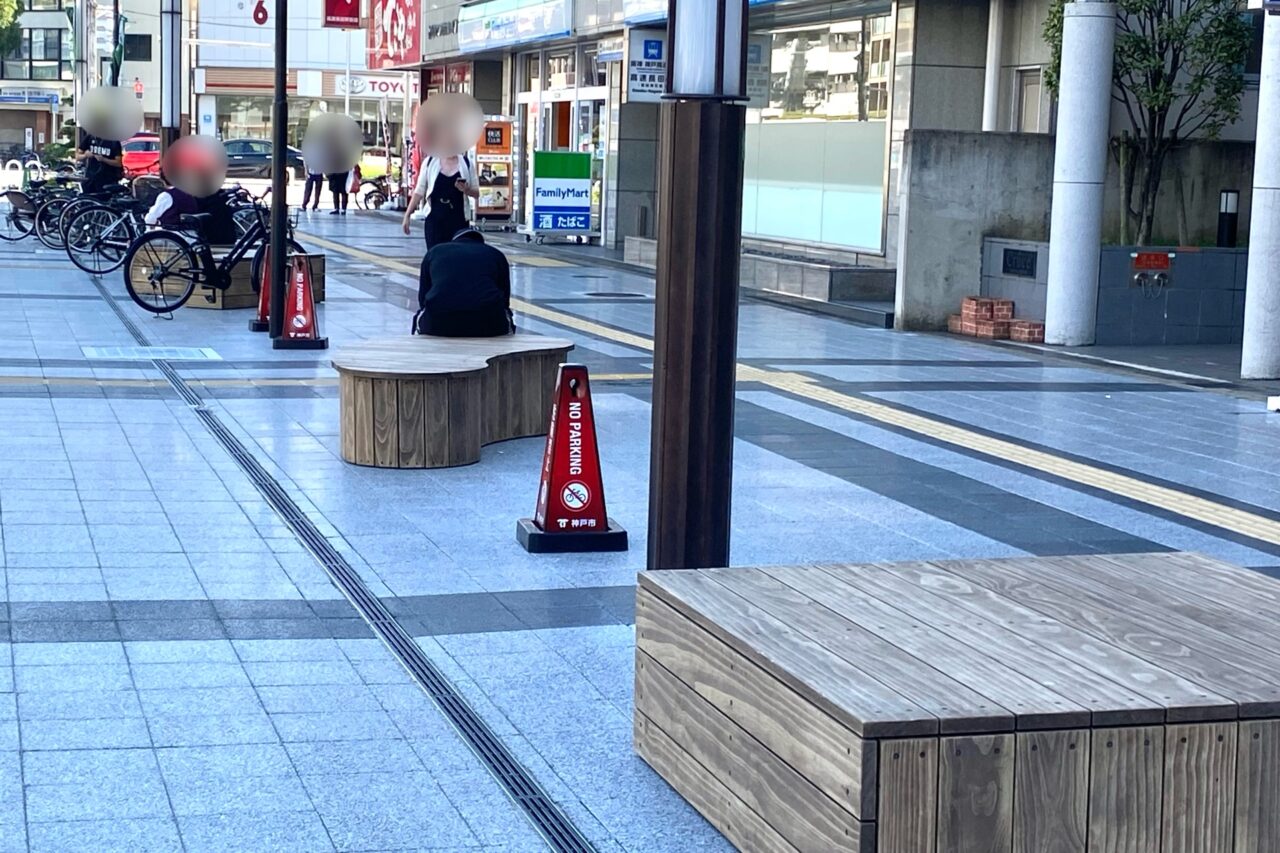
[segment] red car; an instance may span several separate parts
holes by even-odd
[[[160,145],[158,135],[152,132],[140,132],[124,143],[122,157],[125,176],[131,178],[141,175],[159,174],[160,168]]]

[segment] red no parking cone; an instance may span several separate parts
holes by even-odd
[[[328,338],[320,337],[318,331],[318,321],[312,296],[310,263],[307,255],[293,254],[290,258],[290,269],[281,336],[272,341],[274,349],[327,349]]]
[[[624,551],[628,548],[627,532],[607,515],[587,369],[584,365],[564,364],[559,369],[540,479],[535,517],[518,520],[517,539],[530,553]]]

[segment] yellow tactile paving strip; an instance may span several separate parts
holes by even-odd
[[[759,368],[739,363],[736,376],[740,382],[755,382],[809,401],[837,408],[881,423],[1025,467],[1226,530],[1280,546],[1280,521],[1180,490],[1153,484],[1134,477],[1005,440],[993,437],[861,397],[856,397],[823,387],[807,377],[795,373]],[[513,298],[512,307],[516,311],[610,341],[652,352],[654,342],[643,336],[616,329],[550,308]],[[396,268],[382,258],[307,235],[308,239],[326,248],[387,267]]]

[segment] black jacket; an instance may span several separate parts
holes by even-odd
[[[501,251],[478,240],[463,239],[437,245],[429,251],[423,261],[420,274],[419,301],[420,309],[414,328],[421,334],[456,337],[486,337],[507,334],[513,330],[509,309],[511,285],[509,264]]]

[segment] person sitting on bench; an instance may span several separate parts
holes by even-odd
[[[428,251],[421,265],[419,293],[420,310],[414,316],[413,333],[446,337],[495,337],[514,333],[515,328],[510,308],[510,271],[507,259],[500,250],[485,243],[483,236],[473,228],[463,228],[448,242],[439,244]]]

